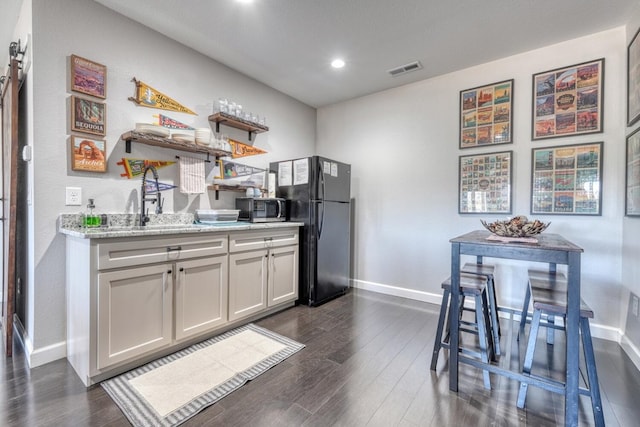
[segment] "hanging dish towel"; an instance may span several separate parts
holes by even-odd
[[[180,192],[188,194],[200,194],[206,191],[205,171],[204,160],[190,157],[180,156],[179,167],[180,165]]]

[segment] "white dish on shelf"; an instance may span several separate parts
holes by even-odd
[[[194,144],[193,143],[195,142],[195,137],[191,134],[179,133],[175,133],[171,135],[171,139],[181,142]]]
[[[147,134],[163,137],[167,138],[170,137],[170,130],[164,127],[157,125],[146,123],[136,123],[136,131]]]

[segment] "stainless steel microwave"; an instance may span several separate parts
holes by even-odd
[[[239,209],[239,213],[238,220],[243,221],[247,221],[256,223],[263,222],[269,222],[286,221],[286,210],[285,199],[279,198],[256,198],[242,197],[240,198],[236,198],[236,209]]]

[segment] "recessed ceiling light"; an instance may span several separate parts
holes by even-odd
[[[331,62],[331,66],[334,68],[338,68],[336,69],[342,68],[346,65],[345,64],[344,60],[340,59],[336,59]]]
[[[242,3],[251,3],[254,1],[252,0],[236,0],[237,2]]]

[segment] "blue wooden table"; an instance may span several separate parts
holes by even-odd
[[[538,243],[504,242],[486,240],[492,234],[483,230],[477,230],[451,239],[451,309],[450,348],[454,349],[459,347],[459,295],[461,255],[472,255],[477,257],[478,262],[482,262],[483,257],[512,259],[548,263],[552,266],[559,264],[568,265],[566,336],[566,385],[558,385],[558,383],[528,376],[461,355],[456,351],[449,351],[450,391],[458,392],[458,363],[467,363],[516,380],[526,382],[545,389],[564,394],[565,398],[565,426],[578,426],[579,384],[579,323],[581,254],[584,250],[557,234],[543,233],[537,236]]]

